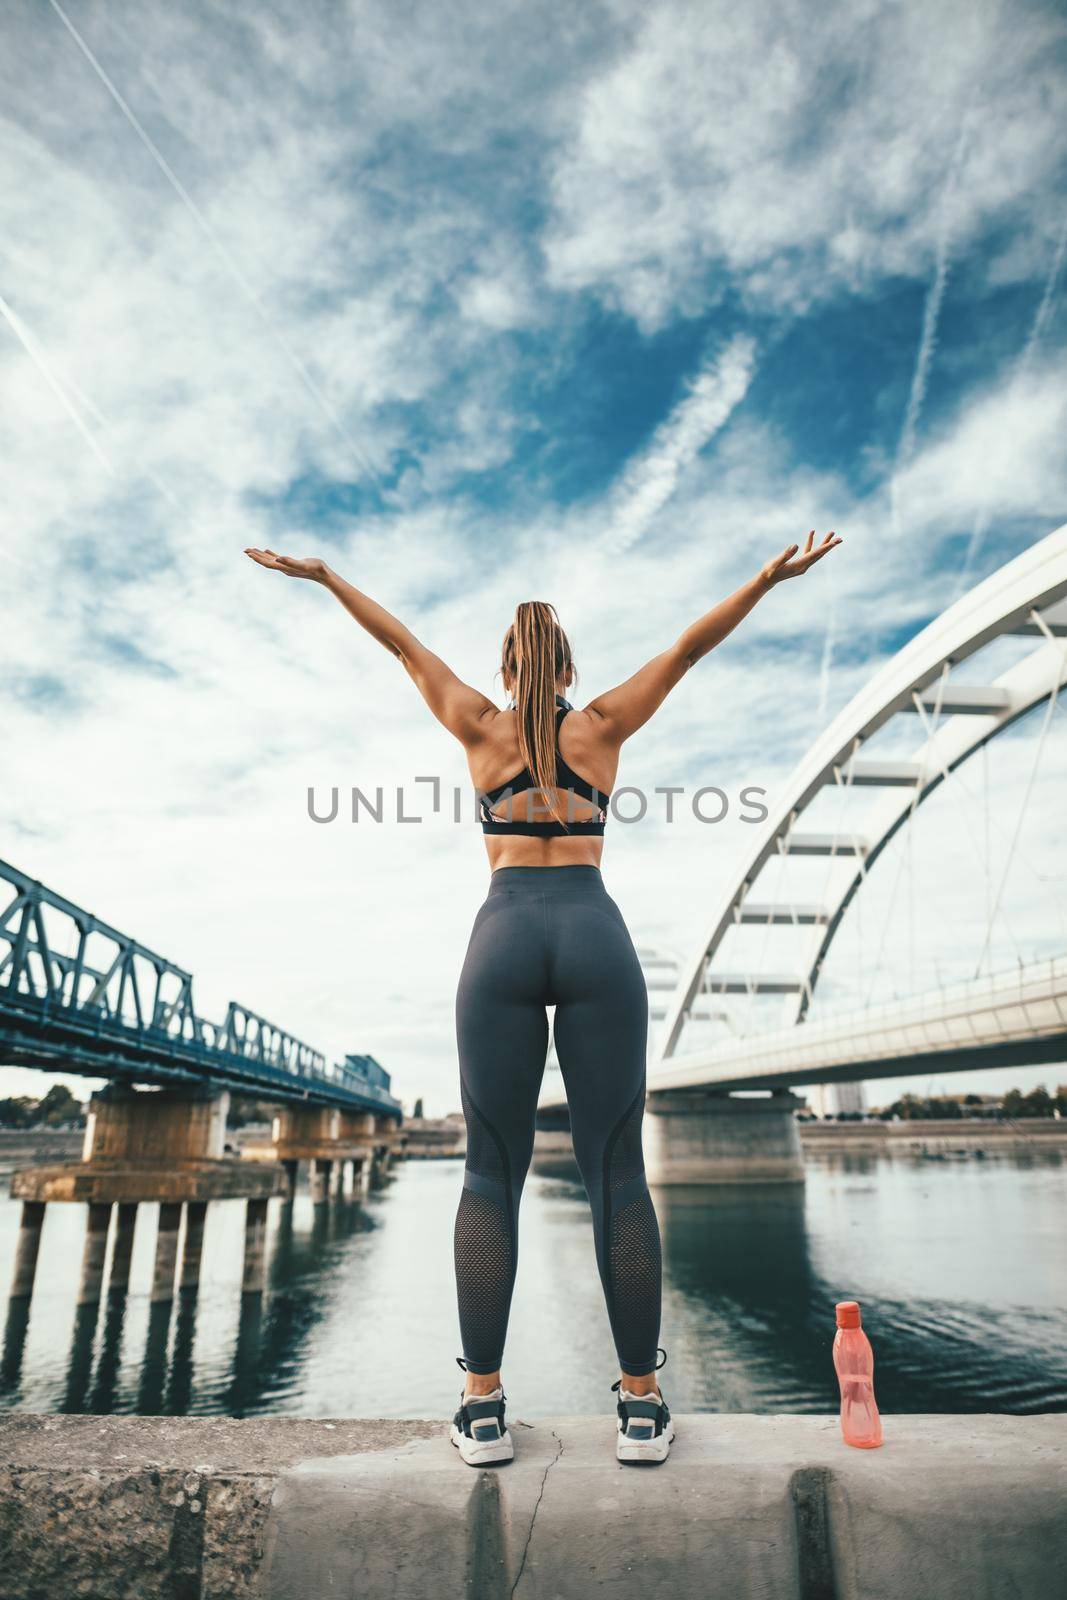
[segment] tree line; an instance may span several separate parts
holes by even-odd
[[[906,1094],[889,1106],[871,1113],[882,1120],[931,1120],[960,1119],[993,1112],[1001,1118],[1012,1119],[1067,1117],[1067,1085],[1059,1085],[1052,1094],[1043,1085],[1025,1093],[1015,1087],[1007,1091],[997,1107],[978,1094],[967,1094],[961,1097],[938,1096],[924,1097]]]
[[[78,1099],[66,1085],[56,1083],[41,1098],[19,1096],[0,1099],[0,1128],[15,1129],[54,1128],[65,1126],[85,1127],[88,1106]],[[271,1104],[248,1097],[234,1096],[231,1100],[228,1122],[229,1128],[239,1128],[250,1124],[269,1123],[274,1113],[274,1108]]]

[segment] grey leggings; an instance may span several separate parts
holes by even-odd
[[[503,868],[493,872],[488,897],[476,916],[457,994],[457,1028],[463,1105],[468,1137],[464,1186],[455,1225],[455,1261],[462,1344],[467,1367],[475,1373],[493,1373],[501,1365],[517,1260],[517,1220],[521,1193],[532,1152],[537,1101],[547,1054],[547,1006],[555,1006],[554,1037],[570,1109],[574,1149],[591,1205],[597,1259],[620,1367],[633,1376],[655,1370],[660,1316],[660,1245],[657,1221],[645,1178],[641,1144],[647,1028],[647,997],[643,974],[624,921],[595,867]]]

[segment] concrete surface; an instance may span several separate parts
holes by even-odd
[[[237,1198],[268,1198],[288,1194],[288,1182],[283,1167],[233,1159],[191,1159],[109,1161],[104,1159],[24,1168],[13,1172],[10,1183],[11,1198],[43,1202],[104,1204],[146,1202],[194,1203]]]
[[[513,1425],[517,1460],[507,1468],[473,1471],[462,1464],[438,1422],[8,1417],[0,1426],[0,1597],[4,1600],[83,1595],[102,1600],[181,1596],[207,1600],[318,1600],[325,1595],[363,1600],[464,1596],[485,1600],[583,1600],[605,1589],[627,1598],[721,1596],[725,1600],[1025,1600],[1060,1593],[1067,1558],[1067,1417],[888,1417],[884,1449],[860,1453],[841,1444],[836,1418],[705,1416],[682,1417],[670,1460],[661,1468],[625,1469],[614,1460],[611,1416]]]
[[[402,1448],[409,1439],[441,1434],[441,1423],[107,1417],[42,1417],[12,1414],[0,1420],[0,1600],[252,1600],[262,1594],[264,1539],[273,1496],[282,1475],[306,1459]]]

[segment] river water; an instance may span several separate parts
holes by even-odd
[[[657,1192],[664,1248],[664,1389],[676,1411],[821,1412],[834,1407],[835,1387],[830,1356],[836,1299],[859,1298],[875,1349],[878,1397],[885,1412],[1067,1410],[1067,1159],[1044,1155],[953,1160],[821,1155],[809,1159],[804,1187]],[[451,1226],[462,1173],[459,1162],[412,1163],[362,1203],[315,1208],[303,1193],[290,1206],[271,1201],[267,1292],[241,1301],[242,1206],[231,1201],[210,1207],[200,1294],[167,1307],[148,1304],[156,1207],[142,1206],[128,1298],[89,1309],[74,1306],[86,1214],[80,1205],[49,1205],[32,1309],[0,1304],[6,1327],[0,1378],[0,1407],[25,1411],[407,1417],[445,1414],[462,1383],[452,1359],[459,1348],[451,1275]],[[533,1173],[522,1207],[520,1267],[504,1374],[515,1415],[609,1412],[614,1371],[584,1192],[576,1181]],[[19,1206],[0,1200],[0,1284],[10,1281]]]

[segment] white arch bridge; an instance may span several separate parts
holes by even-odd
[[[1067,524],[1015,558],[960,598],[905,645],[853,698],[799,762],[714,907],[700,942],[686,960],[653,949],[642,952],[658,1034],[654,1037],[649,1073],[650,1110],[687,1092],[753,1090],[1067,1060],[1067,954],[1017,963],[1009,972],[986,970],[1026,808],[1034,801],[1041,758],[1067,670]],[[825,1002],[809,1014],[832,945],[850,909],[859,904],[872,867],[894,838],[912,825],[922,803],[972,756],[1042,703],[1045,707],[1022,803],[995,883],[990,879],[984,940],[975,976],[944,986],[915,984],[915,993],[899,1001],[827,1014]],[[729,961],[741,931],[795,930],[788,971]],[[817,897],[797,900],[785,887],[794,858],[823,858],[826,871]],[[862,825],[819,827],[811,818],[861,789],[868,804]],[[1015,638],[1007,666],[979,683],[965,664],[989,645]],[[880,759],[865,750],[874,738],[890,743],[909,725],[912,731],[906,758]],[[763,1010],[761,1030],[744,1028],[738,1014]],[[562,1103],[558,1079],[545,1090],[544,1109]],[[766,1025],[767,1003],[781,1008],[772,1027]]]

